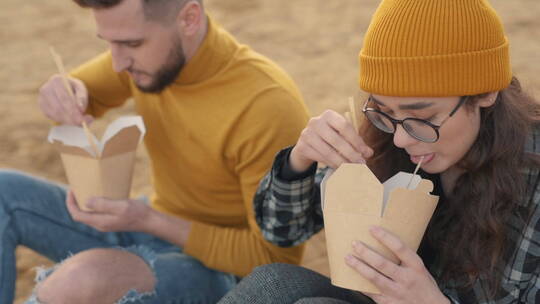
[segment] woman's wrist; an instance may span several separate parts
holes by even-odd
[[[307,159],[300,156],[298,154],[296,150],[296,145],[291,151],[289,155],[288,163],[290,168],[294,171],[298,173],[300,173],[304,172],[310,168],[315,162],[312,160]]]

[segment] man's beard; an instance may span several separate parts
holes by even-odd
[[[159,93],[175,81],[180,73],[184,66],[186,61],[181,42],[180,43],[179,39],[174,44],[172,48],[167,57],[166,63],[162,66],[159,69],[152,77],[152,81],[149,85],[143,86],[135,83],[138,88],[142,91],[146,93]]]

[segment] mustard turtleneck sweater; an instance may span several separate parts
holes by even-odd
[[[209,18],[209,28],[205,39],[195,55],[186,65],[175,82],[159,94],[147,94],[138,90],[127,74],[113,72],[111,54],[107,52],[76,69],[71,75],[83,81],[88,88],[90,100],[88,112],[98,117],[108,110],[121,105],[130,97],[134,99],[136,111],[143,117],[147,130],[144,140],[151,160],[153,186],[152,207],[161,212],[187,219],[193,223],[184,252],[198,259],[208,267],[241,276],[247,275],[255,266],[275,262],[300,263],[303,247],[279,248],[264,240],[254,218],[252,202],[259,181],[270,167],[275,154],[284,147],[294,144],[308,119],[308,114],[299,92],[291,79],[274,63],[238,42],[228,33]]]

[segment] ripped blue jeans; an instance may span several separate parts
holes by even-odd
[[[16,273],[15,250],[18,245],[26,246],[56,262],[59,262],[82,251],[97,248],[121,248],[139,256],[150,266],[156,277],[156,284],[154,292],[143,294],[138,293],[133,289],[116,303],[215,303],[237,284],[237,279],[234,275],[220,272],[208,268],[194,258],[182,253],[182,249],[148,234],[131,232],[111,233],[100,232],[86,225],[73,221],[65,205],[66,189],[62,186],[14,171],[0,170],[0,303],[12,303],[15,289]],[[54,271],[54,268],[40,271],[35,281],[43,280]],[[26,303],[39,303],[34,294]]]

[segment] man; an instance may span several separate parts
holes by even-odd
[[[150,206],[138,200],[111,201],[105,198],[94,198],[87,202],[93,213],[82,212],[77,206],[74,196],[60,186],[12,171],[0,171],[0,252],[2,267],[0,274],[0,303],[12,302],[15,277],[13,250],[21,243],[56,261],[67,259],[53,269],[39,274],[36,291],[29,303],[214,303],[257,265],[275,262],[299,263],[303,248],[281,249],[263,240],[253,217],[252,201],[257,185],[278,150],[295,142],[308,117],[307,112],[297,88],[285,73],[267,59],[235,41],[230,35],[205,14],[201,0],[75,0],[80,6],[92,8],[97,26],[97,36],[110,44],[110,50],[72,71],[70,81],[79,102],[74,102],[67,93],[59,76],[53,76],[40,90],[39,103],[42,110],[49,118],[59,123],[79,125],[95,118],[133,98],[136,111],[143,117],[147,130],[145,142],[151,160],[154,191]]]

